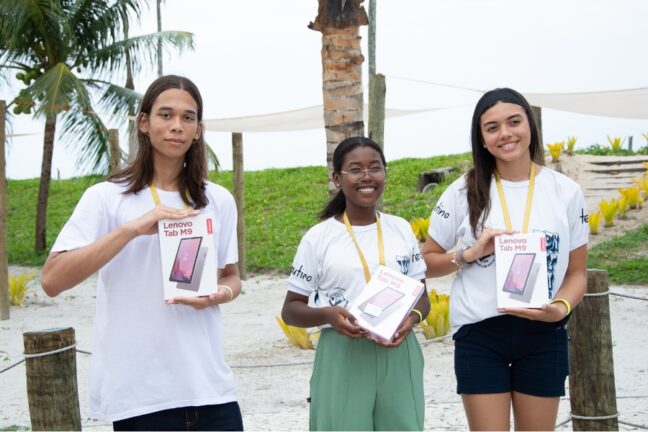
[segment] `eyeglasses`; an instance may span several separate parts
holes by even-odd
[[[384,177],[386,172],[387,167],[383,166],[375,166],[366,169],[362,169],[357,167],[351,168],[347,171],[340,170],[340,174],[347,174],[349,179],[354,182],[359,182],[364,176],[366,174],[375,179],[379,179]]]

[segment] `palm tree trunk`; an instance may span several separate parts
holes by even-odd
[[[323,97],[325,126],[327,146],[328,188],[331,196],[337,191],[332,180],[333,167],[332,158],[335,149],[340,142],[348,137],[364,135],[363,108],[362,65],[364,58],[361,50],[359,26],[368,24],[368,19],[360,0],[319,0],[318,15],[314,23],[309,23],[309,28],[322,32]]]
[[[50,183],[54,141],[56,129],[56,114],[48,114],[46,120],[44,136],[43,155],[37,205],[36,228],[36,235],[35,250],[38,252],[45,252],[46,248],[46,239],[47,209]]]

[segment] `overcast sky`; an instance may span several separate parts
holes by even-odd
[[[577,92],[648,87],[648,58],[646,54],[648,2],[638,0],[590,1],[520,0],[377,0],[377,71],[387,76],[387,107],[396,108],[456,107],[386,121],[385,141],[387,160],[468,151],[470,118],[478,94],[430,83],[480,89],[507,86],[529,93]],[[317,15],[317,0],[167,0],[163,6],[163,29],[193,31],[197,50],[182,55],[166,54],[164,72],[184,75],[195,81],[204,96],[206,118],[235,117],[296,109],[321,103],[321,34],[305,27]],[[244,133],[245,169],[325,164],[325,139],[323,130],[300,132]],[[607,145],[606,136],[634,136],[635,148],[646,144],[640,133],[648,131],[648,121],[618,119],[543,110],[544,143],[577,136],[577,148],[596,142]],[[36,133],[29,137],[15,137],[10,144],[7,165],[8,178],[36,178],[40,171],[44,120],[32,121],[24,116],[13,119],[13,133]],[[73,158],[59,142],[55,144],[53,175],[64,178],[77,175]],[[231,169],[231,136],[226,133],[207,133],[207,139],[226,169]],[[155,76],[155,64],[136,78],[136,89],[142,93]],[[154,8],[144,14],[139,33],[154,31],[156,19]],[[1,88],[0,97],[11,100],[18,89]],[[367,28],[362,29],[365,56]]]

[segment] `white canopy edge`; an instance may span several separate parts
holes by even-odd
[[[266,132],[295,131],[315,129],[324,129],[323,109],[323,105],[318,105],[299,109],[274,113],[249,116],[218,119],[204,119],[206,131],[231,132]],[[421,113],[431,111],[453,108],[454,107],[443,107],[419,109],[397,109],[385,108],[385,118],[391,118]],[[368,109],[366,104],[364,109],[365,117],[365,122]]]
[[[9,134],[5,136],[8,138],[13,138],[27,136],[42,135],[42,132],[41,134],[35,133],[20,133],[16,134]]]
[[[648,88],[637,88],[608,91],[573,93],[524,93],[530,104],[544,108],[592,115],[633,119],[648,119]]]

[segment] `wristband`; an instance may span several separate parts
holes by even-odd
[[[571,312],[571,308],[572,310],[570,303],[566,299],[560,298],[556,298],[551,301],[550,304],[559,303],[560,303],[564,304],[566,308],[566,312],[565,316],[569,315]]]
[[[233,291],[229,286],[221,284],[222,285],[218,285],[220,289],[220,287],[224,288],[228,291],[229,295],[229,300],[226,302],[231,302],[233,299],[234,298]]]
[[[462,248],[459,252],[459,256],[460,262],[464,265],[472,264],[474,261],[469,262],[465,259],[464,254],[465,250],[469,248],[467,246],[466,248]]]
[[[419,322],[416,324],[421,324],[423,320],[423,318],[422,313],[418,310],[414,308],[412,311],[413,312],[417,314],[419,318]]]
[[[467,248],[462,248],[457,250],[452,254],[451,259],[450,261],[457,266],[458,271],[459,270],[465,265],[472,264],[472,262],[468,262],[465,258],[464,255],[464,251],[469,248],[465,247]]]

